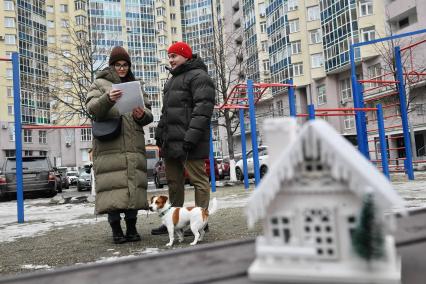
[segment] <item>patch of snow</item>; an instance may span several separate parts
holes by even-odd
[[[48,265],[37,265],[29,264],[25,264],[20,266],[22,267],[20,268],[32,270],[45,269],[51,269],[52,267]]]

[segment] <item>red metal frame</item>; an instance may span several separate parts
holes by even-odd
[[[231,90],[224,103],[214,107],[217,109],[248,109],[248,98],[246,97],[247,89],[247,84],[241,83],[234,86]],[[273,83],[254,83],[254,90],[255,104],[257,104],[264,94],[268,88],[273,87],[297,87],[294,85],[289,84]]]

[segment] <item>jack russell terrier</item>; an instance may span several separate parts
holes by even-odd
[[[204,229],[207,224],[208,216],[213,214],[217,209],[217,201],[215,197],[212,201],[212,205],[210,210],[199,207],[171,207],[171,205],[168,201],[168,197],[162,195],[160,196],[153,196],[151,199],[151,203],[149,206],[150,211],[158,212],[162,220],[162,222],[167,228],[169,236],[169,242],[165,245],[171,247],[174,241],[174,233],[176,232],[179,242],[183,242],[184,236],[183,229],[189,225],[191,230],[194,235],[194,241],[189,244],[194,246],[198,241],[202,241],[205,233]]]

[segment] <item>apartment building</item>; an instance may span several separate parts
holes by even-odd
[[[268,82],[268,79],[259,78],[256,66],[262,66],[261,61],[255,53],[264,50],[263,45],[252,50],[253,44],[261,34],[253,32],[251,27],[257,22],[263,22],[261,15],[253,11],[265,9],[266,19],[267,47],[271,82],[284,83],[291,78],[296,86],[296,107],[298,113],[307,113],[307,104],[313,104],[316,109],[345,108],[353,107],[350,68],[349,48],[351,44],[420,29],[425,26],[423,15],[417,11],[425,11],[424,2],[415,0],[407,2],[384,0],[349,0],[345,1],[313,0],[258,1],[240,0],[238,4],[243,5],[244,44],[247,48],[247,78],[252,79],[256,82]],[[377,78],[386,71],[385,45],[376,44],[356,49],[356,70],[358,79]],[[263,143],[262,122],[264,118],[289,115],[288,97],[285,89],[274,88],[271,97],[266,97],[256,105],[258,143]],[[410,116],[416,135],[416,152],[424,156],[424,88],[420,81],[415,88],[411,88],[412,108]],[[329,117],[316,117],[328,121],[343,135],[355,143],[356,139],[355,119],[353,115]],[[364,84],[365,89],[374,88],[364,94],[366,106],[374,106],[378,103],[389,104],[396,100],[396,96],[382,97],[383,92],[390,91],[390,87],[373,89],[379,84]],[[371,113],[367,115],[370,140],[377,138],[375,114]],[[389,139],[389,148],[401,148],[402,139]],[[385,116],[398,113],[398,105],[385,109]],[[386,126],[401,124],[399,118],[386,119]],[[426,61],[418,52],[415,62],[425,65]],[[395,150],[389,156],[403,157],[403,150]],[[387,135],[400,135],[403,130],[396,128]],[[378,144],[373,142],[370,146],[370,150],[375,151]],[[420,36],[407,39],[412,42],[421,39]],[[239,136],[235,145],[239,147]],[[372,153],[373,158],[380,157]],[[397,44],[404,45],[402,40]]]

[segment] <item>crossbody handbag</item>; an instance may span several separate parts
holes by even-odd
[[[117,118],[106,119],[108,120],[98,121],[92,120],[92,133],[95,138],[101,141],[108,141],[112,140],[116,138],[120,135],[121,131],[122,122],[122,118],[121,116]]]

